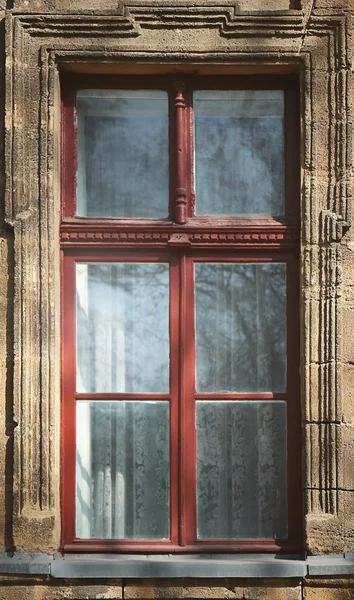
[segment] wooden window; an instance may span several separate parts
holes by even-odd
[[[297,551],[301,546],[301,444],[299,382],[299,306],[298,277],[299,213],[298,106],[296,77],[140,77],[73,78],[66,75],[62,82],[62,215],[61,225],[62,279],[62,489],[63,547],[70,551]]]

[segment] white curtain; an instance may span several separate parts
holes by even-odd
[[[198,538],[268,538],[283,539],[287,537],[287,490],[286,467],[286,403],[281,401],[219,401],[219,402],[197,402],[197,482]]]
[[[100,400],[99,394],[114,392],[168,392],[168,358],[169,354],[168,331],[168,266],[159,264],[77,263],[77,390],[81,393],[97,393],[95,400],[83,399],[77,401],[76,421],[77,425],[76,533],[79,538],[120,538],[133,539],[152,538],[163,539],[169,537],[169,404],[165,401]]]

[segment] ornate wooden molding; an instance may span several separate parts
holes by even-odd
[[[186,103],[184,95],[184,83],[178,79],[174,81],[175,97],[174,102],[176,130],[175,135],[175,159],[176,163],[175,168],[176,175],[174,200],[175,202],[174,211],[176,224],[184,224],[187,219],[187,204],[186,155],[186,114],[185,116]]]
[[[245,231],[237,230],[226,232],[215,232],[211,233],[203,230],[189,231],[182,230],[178,231],[145,231],[130,229],[126,231],[117,231],[118,227],[109,231],[94,231],[84,232],[74,226],[62,229],[60,237],[62,247],[105,246],[124,246],[139,243],[151,246],[186,245],[199,247],[212,244],[221,247],[236,247],[245,246],[260,247],[269,246],[281,248],[294,247],[299,240],[296,228],[286,229],[282,231],[262,231],[249,228]]]

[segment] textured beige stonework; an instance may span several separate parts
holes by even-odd
[[[198,581],[180,580],[173,582],[155,580],[137,581],[127,582],[124,588],[124,600],[151,600],[161,598],[165,599],[218,600],[301,600],[302,589],[300,580],[229,580],[202,580]]]
[[[303,591],[303,600],[354,600],[354,583],[352,579],[338,579],[336,580],[315,580],[306,582]]]
[[[121,600],[122,596],[122,587],[117,582],[114,585],[106,584],[87,583],[78,585],[77,583],[68,581],[63,585],[50,585],[46,584],[38,585],[32,585],[28,580],[26,583],[14,585],[2,585],[0,588],[0,600]]]
[[[0,551],[4,551],[6,546],[5,538],[7,533],[7,528],[6,522],[12,509],[7,504],[6,500],[11,492],[11,436],[12,432],[8,397],[9,393],[9,378],[11,375],[11,365],[8,353],[8,342],[11,335],[11,303],[12,301],[11,276],[9,276],[9,239],[5,232],[0,232],[0,371],[1,375],[0,380],[0,401],[2,409],[0,411],[0,521]],[[7,421],[10,421],[8,426]]]
[[[74,2],[71,0],[14,0],[14,9],[32,12],[37,11],[60,11],[69,9],[76,10],[84,9],[99,10],[114,10],[121,2],[118,0],[105,0],[103,3],[102,0],[75,0]],[[285,11],[292,8],[291,0],[239,0],[234,4],[238,6],[240,11],[255,11],[277,11],[281,10]],[[168,0],[164,3],[168,5]],[[165,2],[162,0],[161,5]]]
[[[304,593],[303,600],[354,600],[354,588],[347,589],[319,588],[305,588]]]
[[[305,542],[311,552],[342,552],[346,546],[345,523],[339,500],[339,489],[351,490],[349,429],[343,429],[346,381],[342,379],[353,359],[353,340],[340,332],[350,331],[354,308],[352,289],[345,279],[352,252],[350,244],[351,170],[351,96],[350,45],[351,25],[345,13],[311,13],[309,3],[304,12],[294,10],[282,13],[241,13],[235,4],[185,1],[178,3],[131,1],[109,13],[97,10],[76,15],[69,3],[70,14],[55,14],[55,5],[47,6],[47,12],[37,16],[31,4],[26,14],[8,13],[7,22],[8,59],[6,97],[6,219],[15,236],[14,375],[14,418],[19,424],[14,433],[14,483],[13,533],[16,549],[26,552],[53,552],[58,548],[60,529],[59,498],[59,341],[58,220],[59,196],[58,140],[59,104],[57,90],[60,71],[70,65],[70,70],[85,71],[107,69],[140,72],[191,69],[204,72],[208,69],[250,72],[299,72],[301,88],[302,166],[301,207],[302,220],[301,263],[301,387],[304,422],[304,478]]]
[[[354,428],[354,424],[347,424],[343,426],[343,472],[344,470],[343,479],[343,490],[354,490]]]
[[[314,554],[339,554],[354,549],[354,231],[352,224],[352,176],[353,96],[352,69],[354,0],[229,0],[131,0],[123,3],[117,0],[16,0],[0,4],[0,19],[6,9],[6,45],[5,194],[1,185],[0,230],[0,549],[31,553],[54,553],[60,546],[60,320],[59,244],[60,168],[59,164],[60,108],[59,86],[61,72],[169,73],[181,71],[209,73],[299,73],[301,116],[301,167],[300,198],[302,224],[300,252],[301,378],[301,402],[303,421],[303,448],[304,546]],[[304,584],[304,600],[348,600],[353,598],[353,581],[334,579],[303,582],[295,580],[125,581],[124,596],[127,600],[160,598],[258,600],[301,600]],[[56,581],[0,578],[0,600],[122,599],[122,583]],[[0,128],[0,154],[5,145]],[[4,66],[0,49],[0,73]]]

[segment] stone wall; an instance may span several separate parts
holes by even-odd
[[[354,2],[350,0],[239,0],[126,0],[14,0],[1,5],[0,56],[2,90],[0,109],[6,115],[0,131],[0,149],[5,177],[1,180],[0,235],[0,497],[0,550],[28,553],[54,553],[60,546],[60,492],[59,488],[60,406],[59,184],[60,73],[66,71],[132,73],[189,71],[198,72],[299,73],[301,98],[301,399],[303,418],[303,464],[304,544],[311,554],[340,554],[354,549],[354,235],[352,225],[352,75]],[[347,599],[354,597],[352,580],[314,580],[304,582],[234,581],[222,584],[168,582],[157,587],[151,582],[130,583],[123,589],[126,598],[266,598]],[[96,583],[85,588],[72,581],[59,584],[46,581],[3,579],[0,598],[121,598],[121,584]]]

